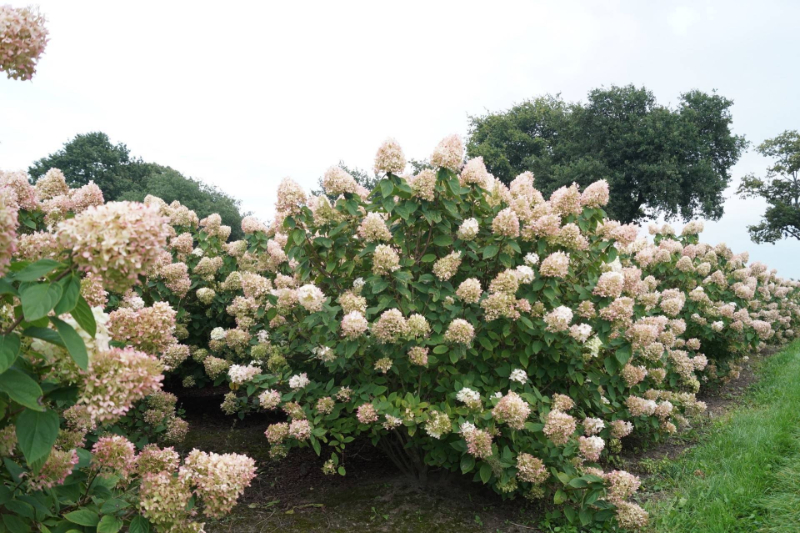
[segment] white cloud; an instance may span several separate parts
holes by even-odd
[[[288,174],[310,188],[328,166],[340,160],[369,169],[376,149],[387,135],[398,139],[409,157],[426,157],[438,140],[450,133],[467,133],[467,115],[506,108],[525,98],[558,91],[569,100],[581,99],[594,87],[632,83],[650,88],[662,103],[676,102],[680,93],[691,89],[714,90],[736,101],[733,111],[736,131],[757,142],[798,125],[800,112],[795,93],[799,76],[789,67],[800,40],[793,23],[800,14],[800,3],[702,1],[689,4],[628,2],[359,2],[214,3],[140,0],[136,3],[39,0],[50,21],[51,41],[34,82],[0,81],[0,167],[21,168],[56,149],[77,133],[99,130],[128,145],[133,153],[216,185],[242,199],[244,207],[267,219],[271,215],[277,183]],[[744,227],[757,221],[763,205],[730,198],[722,222],[706,224],[709,241],[725,241],[736,250],[750,249],[752,257],[775,267],[784,275],[800,276],[793,254],[799,243],[759,246],[750,243]],[[767,161],[749,152],[734,169],[735,175],[763,171]]]

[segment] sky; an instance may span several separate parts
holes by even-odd
[[[397,138],[408,158],[427,158],[438,141],[450,133],[467,134],[469,117],[508,108],[530,97],[559,93],[568,101],[583,100],[592,88],[631,84],[650,88],[660,104],[673,105],[689,90],[713,91],[733,100],[733,129],[755,145],[786,130],[800,129],[798,54],[800,50],[800,1],[633,1],[415,2],[228,2],[39,0],[41,11],[47,16],[51,39],[32,82],[0,79],[0,169],[24,169],[80,133],[101,130],[145,160],[169,166],[242,199],[242,208],[265,220],[271,219],[278,183],[288,175],[310,190],[328,167],[343,159],[350,167],[371,168],[377,147],[388,137]],[[740,177],[749,173],[763,174],[770,162],[750,148],[733,169],[734,182],[726,193],[725,216],[718,222],[707,222],[703,240],[712,243],[725,242],[736,252],[750,250],[752,260],[763,261],[786,277],[800,278],[799,243],[795,240],[760,246],[750,241],[746,226],[757,223],[766,206],[762,201],[740,199],[733,194]]]

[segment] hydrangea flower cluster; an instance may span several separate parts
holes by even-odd
[[[154,357],[128,347],[123,349],[114,348],[96,353],[90,362],[89,371],[81,385],[78,403],[85,406],[93,423],[113,421],[126,414],[135,402],[159,390],[163,379],[161,363]]]
[[[2,5],[0,9],[0,71],[5,71],[9,78],[20,80],[31,80],[36,71],[36,65],[47,44],[49,39],[44,17],[36,9],[28,7],[22,8],[15,8],[9,5]]]
[[[166,220],[153,208],[130,202],[111,202],[100,206],[92,206],[73,218],[59,223],[58,238],[62,246],[71,250],[76,264],[86,272],[90,272],[102,278],[106,289],[122,292],[138,282],[138,276],[154,265],[160,250],[166,246],[169,227]]]

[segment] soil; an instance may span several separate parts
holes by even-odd
[[[536,532],[546,510],[541,504],[534,504],[521,499],[506,501],[467,477],[443,472],[432,472],[427,489],[423,491],[410,483],[382,453],[368,442],[354,442],[348,446],[347,476],[325,476],[321,470],[325,457],[319,457],[310,449],[292,450],[288,457],[278,462],[270,460],[264,430],[278,418],[265,414],[250,414],[244,420],[223,415],[219,407],[224,389],[207,389],[199,394],[195,391],[177,391],[191,429],[182,447],[185,452],[195,448],[207,451],[245,453],[257,460],[258,474],[232,514],[224,519],[205,525],[209,533],[236,532],[248,533],[277,531],[308,532],[318,531],[335,532]],[[756,379],[751,361],[742,371],[738,379],[716,389],[706,389],[701,398],[708,406],[705,423],[701,421],[693,431],[657,444],[627,442],[615,468],[625,469],[646,478],[651,475],[653,462],[675,458],[696,442],[709,421],[722,416]]]

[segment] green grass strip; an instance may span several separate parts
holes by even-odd
[[[744,403],[717,422],[706,439],[679,459],[668,463],[664,468],[665,482],[673,487],[668,498],[654,499],[647,505],[655,531],[665,533],[679,532],[726,533],[746,532],[793,533],[800,531],[800,392],[800,343],[795,342],[763,363],[758,371],[760,381],[744,396]]]

